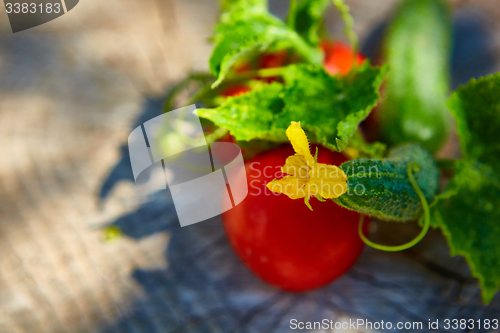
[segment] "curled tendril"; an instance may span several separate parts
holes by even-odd
[[[340,13],[342,18],[345,23],[344,29],[344,33],[348,38],[350,43],[353,50],[353,57],[355,57],[357,53],[359,47],[359,43],[358,38],[356,34],[353,29],[354,24],[354,20],[350,13],[349,7],[344,0],[333,0],[334,5]],[[352,63],[356,66],[356,60]]]
[[[420,166],[415,162],[411,162],[407,169],[407,172],[409,180],[412,186],[416,192],[422,204],[424,212],[424,224],[422,229],[418,236],[408,243],[396,246],[389,246],[375,243],[369,240],[363,233],[363,227],[364,215],[362,214],[360,218],[358,231],[359,235],[365,244],[373,248],[384,251],[391,252],[403,251],[412,247],[422,240],[428,232],[430,225],[430,212],[428,204],[423,193],[418,185],[415,180],[413,173],[419,171]]]

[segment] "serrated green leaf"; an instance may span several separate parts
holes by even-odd
[[[448,184],[444,193],[438,196],[432,206],[432,226],[441,228],[450,246],[452,253],[464,256],[469,264],[473,275],[478,278],[482,291],[482,298],[487,303],[491,301],[500,287],[500,149],[497,134],[500,128],[500,73],[470,82],[456,91],[449,99],[448,105],[456,121],[464,160],[457,164],[456,173]]]
[[[295,29],[299,35],[311,45],[315,46],[319,44],[320,39],[318,32],[321,26],[325,12],[332,0],[301,0],[298,4],[293,18]]]
[[[286,84],[286,89],[283,95],[285,106],[284,112],[277,120],[279,126],[288,126],[291,120],[300,120],[303,128],[308,132],[312,141],[322,144],[331,149],[342,151],[346,145],[349,137],[353,134],[361,121],[365,119],[376,105],[379,99],[379,88],[386,70],[385,68],[371,67],[368,63],[360,67],[353,69],[346,77],[332,76],[325,72],[323,68],[310,65],[300,65],[290,66],[284,75]]]
[[[458,133],[463,154],[466,159],[473,160],[477,159],[486,164],[493,166],[496,172],[500,173],[500,140],[498,140],[498,134],[500,130],[500,74],[485,77],[478,80],[473,79],[465,86],[460,87],[449,99],[448,104],[456,121]]]
[[[312,65],[301,64],[288,66],[282,72],[286,84],[276,83],[262,86],[246,94],[236,97],[230,98],[218,108],[212,109],[201,109],[197,111],[201,117],[209,119],[217,125],[228,129],[237,140],[246,141],[256,139],[287,142],[285,131],[292,121],[299,121],[312,142],[320,143],[329,148],[340,151],[345,147],[348,139],[356,130],[360,122],[366,118],[379,99],[378,91],[385,69],[372,67],[367,64],[354,70],[347,77],[331,76],[321,67]]]
[[[482,297],[485,303],[490,303],[500,286],[500,187],[498,175],[494,175],[490,167],[477,163],[473,164],[465,163],[460,165],[456,175],[449,183],[445,192],[437,198],[432,208],[431,225],[442,229],[450,247],[452,255],[461,255],[465,257],[471,269],[473,277],[478,278],[482,291]]]
[[[294,31],[278,18],[269,13],[265,9],[260,6],[252,6],[250,7],[237,7],[221,15],[220,23],[216,27],[216,34],[214,38],[215,45],[209,62],[209,66],[212,73],[218,77],[213,86],[220,84],[226,76],[231,68],[236,62],[252,52],[257,52],[261,53],[270,49],[290,49],[308,62],[320,65],[322,58],[320,50],[310,46]]]
[[[225,103],[218,107],[213,109],[198,109],[197,113],[200,117],[208,119],[221,127],[229,129],[230,133],[239,141],[247,141],[255,139],[263,139],[271,141],[283,142],[287,141],[284,128],[276,128],[275,124],[277,115],[282,112],[283,106],[283,102],[280,96],[284,88],[279,82],[258,87],[248,93],[235,97],[228,98]]]

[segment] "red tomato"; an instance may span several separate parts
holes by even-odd
[[[288,50],[283,50],[270,53],[264,53],[259,56],[257,60],[257,69],[266,69],[280,67],[285,66],[289,63]],[[275,81],[279,81],[281,79],[278,77],[267,77],[265,78],[258,78],[259,80],[264,81],[270,83]]]
[[[321,47],[325,55],[323,63],[326,71],[333,75],[340,73],[340,74],[345,75],[351,70],[353,63],[354,56],[351,47],[339,41],[333,41],[323,40],[321,43]],[[356,64],[363,64],[366,59],[362,54],[358,52],[356,56]]]
[[[273,68],[278,67],[285,66],[287,62],[288,54],[287,50],[282,50],[272,53],[265,53],[259,56],[258,61],[258,68]]]
[[[250,270],[263,280],[282,289],[295,292],[311,290],[326,285],[344,274],[355,262],[361,253],[364,245],[358,234],[359,214],[340,207],[330,200],[321,202],[311,197],[312,212],[307,208],[302,199],[292,200],[286,196],[273,193],[266,188],[267,182],[282,176],[280,170],[288,156],[293,155],[294,151],[289,144],[274,150],[268,151],[258,155],[245,163],[249,188],[248,196],[239,205],[223,214],[222,219],[226,234],[235,251]],[[342,154],[332,152],[320,146],[319,151],[319,162],[338,165],[347,160]]]
[[[323,64],[327,72],[333,75],[337,74],[346,75],[351,70],[353,63],[353,53],[350,46],[338,41],[333,41],[323,40],[321,43],[321,47],[325,55]],[[376,141],[379,129],[378,108],[376,107],[370,114],[366,120],[360,124],[366,139],[370,142]],[[364,55],[358,52],[356,56],[356,62],[360,65],[364,63],[366,59]]]
[[[222,89],[219,94],[225,97],[238,96],[245,93],[249,92],[251,89],[247,85],[241,84],[233,84],[235,85],[228,86]]]
[[[244,61],[244,62],[237,64],[234,68],[234,72],[237,73],[243,73],[249,71],[253,69],[253,67],[251,62]]]

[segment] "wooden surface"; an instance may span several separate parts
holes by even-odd
[[[159,111],[162,94],[188,71],[205,69],[211,46],[207,43],[217,11],[214,1],[178,0],[81,0],[77,7],[63,17],[33,30],[12,34],[4,10],[0,7],[0,189],[0,332],[238,332],[286,332],[290,318],[309,320],[326,318],[341,321],[357,318],[376,320],[412,321],[451,317],[470,318],[499,318],[500,300],[498,296],[487,309],[481,304],[476,280],[470,278],[467,266],[461,257],[449,258],[446,244],[439,232],[433,232],[414,249],[402,253],[388,254],[367,249],[353,269],[337,282],[322,290],[304,294],[291,294],[280,292],[263,284],[245,269],[230,250],[217,219],[181,229],[176,221],[168,195],[164,193],[146,195],[134,188],[124,145],[134,123],[149,119]],[[352,0],[357,32],[363,41],[391,9],[395,1]],[[493,1],[483,0],[472,5],[463,1],[454,1],[469,12],[475,7],[486,15],[485,23],[493,31],[490,51],[497,57],[499,12]],[[418,230],[410,227],[395,232],[392,225],[381,225],[377,232],[380,241],[398,242]],[[118,224],[127,236],[113,242],[103,242],[99,225]],[[329,26],[340,36],[342,25],[333,11],[329,15]],[[272,9],[283,13],[283,1],[275,1]],[[99,203],[100,194],[106,194],[106,199]]]

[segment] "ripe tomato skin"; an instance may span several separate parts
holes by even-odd
[[[262,54],[258,57],[258,68],[261,69],[268,68],[272,68],[284,66],[287,64],[288,53],[287,50],[283,50],[274,52],[270,53],[266,53]]]
[[[227,97],[238,96],[246,93],[250,91],[251,90],[249,86],[248,85],[240,84],[233,84],[235,85],[228,86],[222,89],[219,94],[222,96]]]
[[[338,74],[345,75],[350,71],[353,65],[353,53],[351,47],[346,44],[339,41],[335,41],[323,40],[320,45],[325,55],[323,63],[326,71],[332,75]],[[358,52],[356,56],[356,64],[363,64],[366,59],[362,54]]]
[[[311,198],[312,212],[307,208],[302,199],[292,200],[286,196],[273,193],[266,188],[267,182],[282,176],[280,170],[288,156],[293,155],[294,151],[289,144],[260,154],[245,163],[249,188],[248,196],[237,206],[222,215],[225,232],[234,250],[248,268],[264,281],[284,290],[297,292],[310,290],[326,285],[342,275],[353,265],[361,253],[364,245],[358,234],[359,214],[340,207],[330,200],[319,202],[316,198]],[[338,165],[347,160],[342,154],[332,152],[320,146],[318,162]]]

